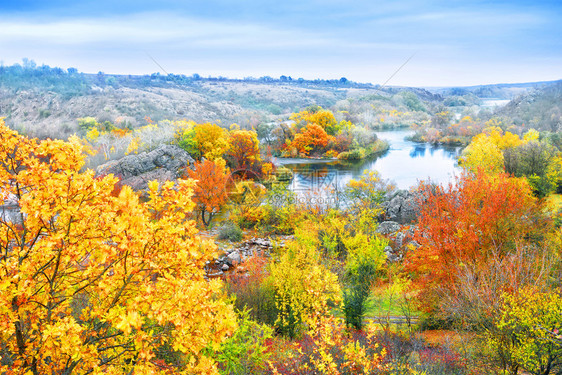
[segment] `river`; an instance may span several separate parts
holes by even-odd
[[[390,149],[382,155],[353,164],[336,161],[322,161],[306,159],[277,159],[276,163],[293,170],[294,176],[288,188],[299,195],[319,189],[336,189],[340,190],[352,179],[358,179],[365,170],[377,171],[383,179],[393,183],[400,189],[407,189],[418,184],[420,180],[443,184],[452,181],[460,172],[457,162],[458,157],[462,151],[462,147],[450,147],[416,143],[404,139],[414,132],[410,130],[392,130],[394,131],[377,132],[378,137],[389,141]]]

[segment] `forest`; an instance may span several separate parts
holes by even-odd
[[[0,88],[37,112],[26,116],[15,104],[2,107],[0,126],[0,344],[0,374],[429,374],[562,374],[562,155],[560,82],[524,85],[504,108],[484,109],[477,89],[434,92],[418,89],[369,87],[343,79],[317,82],[288,79],[262,79],[254,98],[279,85],[307,85],[312,92],[297,91],[307,100],[283,101],[284,91],[249,102],[243,91],[212,91],[200,76],[136,77],[86,76],[73,69],[38,67],[27,61],[24,66],[2,67]],[[319,186],[300,199],[288,187],[294,172],[278,161],[290,158],[356,165],[383,155],[392,145],[376,136],[380,129],[412,128],[414,142],[464,147],[458,163],[463,172],[448,184],[421,182],[405,193],[374,171],[368,171],[336,191]],[[115,110],[135,107],[125,95],[100,116],[97,97],[144,80],[158,81],[159,89],[175,89],[187,80],[201,100],[217,106],[200,118],[149,105],[129,116]],[[33,125],[34,120],[45,122],[64,115],[57,98],[92,102],[90,116],[71,111],[49,128]],[[411,204],[412,220],[397,223],[390,216],[395,201]],[[37,92],[50,92],[50,106],[37,108]],[[208,120],[226,108],[243,110],[244,116],[227,115]],[[33,76],[36,81],[19,79],[17,75]]]

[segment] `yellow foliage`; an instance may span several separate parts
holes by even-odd
[[[384,369],[383,360],[386,354],[385,350],[377,351],[378,344],[374,342],[375,330],[371,329],[367,329],[366,341],[371,346],[368,354],[367,348],[358,341],[349,340],[345,340],[344,325],[342,320],[329,315],[316,315],[310,322],[310,326],[308,334],[311,336],[313,343],[316,347],[310,359],[315,368],[322,374],[338,374],[343,373],[368,374],[373,373]],[[333,353],[335,348],[341,349],[343,356],[341,365],[337,363]]]
[[[237,169],[244,169],[249,167],[256,162],[260,161],[259,141],[257,137],[257,133],[255,131],[243,130],[233,130],[230,134],[227,145],[226,153],[230,158],[234,168]]]
[[[503,171],[504,165],[504,158],[500,149],[492,139],[492,138],[482,133],[473,138],[468,147],[464,150],[463,155],[460,160],[463,167],[475,173],[480,167],[485,173],[494,174]]]
[[[262,172],[263,176],[267,179],[270,175],[273,169],[273,164],[269,162],[268,163],[264,163],[262,166]]]
[[[127,186],[116,195],[114,188],[117,179],[111,176],[95,179],[92,171],[80,172],[84,159],[80,142],[74,138],[68,142],[48,140],[39,142],[21,136],[0,123],[0,191],[15,196],[23,216],[22,222],[11,222],[0,218],[0,284],[0,340],[14,362],[0,366],[0,373],[112,373],[159,373],[164,371],[154,361],[162,344],[167,343],[180,354],[177,373],[217,373],[215,364],[204,352],[210,347],[217,347],[236,327],[235,314],[221,295],[221,281],[206,281],[204,266],[216,253],[216,245],[197,236],[194,222],[187,218],[194,205],[191,201],[193,181],[167,182],[161,186],[154,181],[149,184],[148,200],[144,202]]]
[[[215,161],[222,157],[222,156],[228,147],[228,134],[226,130],[215,124],[207,123],[203,124],[198,124],[194,126],[195,134],[195,140],[202,156],[211,161]]]
[[[338,124],[332,112],[328,110],[325,110],[320,107],[317,111],[313,112],[305,110],[298,113],[293,113],[289,118],[302,126],[306,126],[308,124],[312,124],[320,126],[327,133],[331,135],[338,133]],[[343,127],[347,125],[347,122],[342,122]]]
[[[516,147],[524,143],[519,137],[519,136],[508,131],[504,134],[502,129],[498,127],[494,126],[493,127],[489,127],[483,130],[483,133],[487,135],[494,144],[501,150]]]
[[[337,280],[337,276],[321,265],[319,254],[317,250],[318,242],[318,235],[313,223],[308,223],[297,229],[295,234],[296,240],[291,242],[280,256],[278,261],[271,264],[269,281],[275,292],[276,306],[279,312],[276,324],[282,332],[292,337],[298,333],[301,323],[308,321],[315,314],[322,314],[328,312],[328,300],[332,301],[337,305],[340,301],[340,290]]]
[[[530,288],[526,288],[516,294],[504,293],[500,314],[495,321],[492,331],[504,332],[504,336],[489,332],[488,343],[494,350],[502,349],[509,352],[514,362],[531,373],[540,373],[541,369],[548,368],[555,362],[559,362],[562,357],[562,336],[560,324],[560,318],[562,314],[562,298],[559,291],[555,290],[545,291],[540,291]]]
[[[539,137],[539,133],[538,131],[534,129],[530,129],[529,131],[524,134],[523,139],[526,143],[533,141],[538,141]]]
[[[92,142],[94,142],[99,138],[100,134],[99,130],[95,127],[91,127],[86,134],[87,139]]]
[[[138,137],[133,137],[130,142],[127,148],[126,153],[127,155],[134,152],[135,153],[137,153],[139,148],[140,142],[140,138]]]

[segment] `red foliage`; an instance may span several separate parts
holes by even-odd
[[[196,204],[202,221],[205,226],[208,226],[213,217],[220,209],[227,199],[227,192],[226,185],[228,177],[227,172],[223,166],[214,163],[206,159],[204,162],[196,162],[193,169],[187,169],[188,176],[198,181],[194,189],[194,193],[193,200]]]
[[[406,269],[412,273],[422,292],[422,296],[428,309],[435,307],[438,301],[434,292],[441,287],[454,289],[459,267],[468,264],[478,267],[486,265],[487,260],[493,257],[502,257],[514,251],[517,245],[523,241],[537,236],[536,220],[540,217],[540,210],[527,183],[523,180],[512,178],[505,174],[490,176],[480,172],[475,175],[465,174],[447,188],[421,184],[421,191],[426,200],[421,206],[418,225],[414,238],[420,247],[407,255]]]
[[[229,146],[226,155],[233,169],[246,169],[260,161],[259,144],[256,133],[252,131],[240,130],[236,130],[231,133],[229,141]]]
[[[351,145],[353,140],[351,136],[343,134],[339,134],[329,143],[328,147],[339,152],[343,152],[348,151]]]
[[[295,147],[299,154],[309,155],[309,153],[320,150],[326,147],[330,139],[333,139],[333,137],[329,136],[326,132],[321,126],[314,124],[308,124],[301,132],[296,134],[293,141],[291,142],[291,146]]]

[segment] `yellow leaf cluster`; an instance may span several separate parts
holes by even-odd
[[[301,322],[305,322],[315,314],[321,314],[326,312],[328,308],[328,301],[332,301],[337,305],[340,301],[340,290],[336,275],[325,268],[320,262],[320,257],[316,248],[318,244],[317,235],[313,229],[313,223],[307,223],[303,227],[307,229],[297,229],[295,234],[296,240],[290,243],[277,262],[272,263],[269,280],[275,292],[276,306],[279,312],[276,324],[281,331],[292,337],[299,332]]]
[[[226,130],[215,124],[207,123],[195,125],[194,129],[195,133],[195,140],[199,148],[201,155],[207,159],[213,161],[217,160],[222,157],[222,156],[228,147],[228,133]]]
[[[460,160],[463,167],[475,173],[480,168],[485,172],[491,174],[495,174],[503,171],[504,162],[504,158],[500,148],[498,146],[490,137],[484,134],[479,134],[472,140],[468,147],[464,150],[463,155]]]
[[[127,186],[117,195],[112,193],[117,179],[112,175],[96,179],[92,171],[80,172],[84,158],[81,145],[75,138],[69,142],[47,140],[39,142],[19,135],[0,122],[0,192],[16,198],[21,215],[19,220],[0,220],[0,338],[14,362],[0,367],[0,372],[67,373],[157,373],[164,371],[157,364],[159,348],[168,345],[179,353],[177,373],[216,373],[215,363],[204,354],[205,348],[223,341],[236,327],[235,317],[231,308],[221,296],[221,282],[205,280],[204,265],[215,254],[215,244],[198,238],[194,222],[187,218],[194,206],[191,200],[193,181],[181,181],[176,184],[151,182],[147,201],[141,202],[138,195]]]

